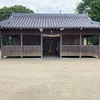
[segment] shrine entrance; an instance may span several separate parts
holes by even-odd
[[[43,37],[43,56],[56,56],[60,57],[60,37],[56,36],[55,37],[51,37],[45,36],[47,37]]]

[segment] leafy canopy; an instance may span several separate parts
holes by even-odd
[[[91,20],[100,21],[100,0],[82,0],[81,2],[77,4],[76,11],[78,13],[87,13],[88,11],[89,16],[93,19]]]
[[[14,5],[16,6],[6,7],[6,6],[0,9],[0,21],[6,19],[11,16],[12,12],[19,13],[34,13],[33,10],[31,10],[21,5]]]

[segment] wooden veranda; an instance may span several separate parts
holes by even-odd
[[[45,56],[57,56],[60,58],[65,57],[69,57],[73,56],[78,57],[80,58],[85,56],[88,57],[100,57],[100,22],[95,22],[90,19],[87,15],[81,14],[45,14],[19,13],[13,13],[11,17],[7,20],[0,22],[1,45],[1,54],[2,58],[7,57],[22,57],[20,58],[27,57],[39,57],[43,58]]]
[[[45,56],[45,55],[52,56],[52,54],[56,55],[57,54],[60,58],[64,57],[75,56],[82,58],[80,57],[85,56],[99,57],[100,55],[100,31],[98,30],[94,30],[94,29],[90,31],[91,30],[74,29],[72,30],[66,29],[62,31],[59,29],[44,29],[44,31],[43,32],[39,32],[41,31],[37,29],[33,30],[21,30],[23,29],[15,30],[11,30],[5,29],[7,30],[2,30],[1,41],[1,50],[2,58],[5,57],[22,57],[20,58],[27,57],[41,57],[41,58]],[[47,41],[44,41],[45,37],[48,39],[52,37],[53,39],[58,37],[58,40],[55,39],[55,41],[51,40],[51,42],[55,42],[53,44],[55,43],[55,45],[50,48],[50,44],[49,42],[46,46]],[[99,39],[98,43],[95,43],[94,38],[95,36],[99,37]],[[89,45],[88,42],[88,37],[91,37],[91,42]],[[48,51],[51,49],[51,52]],[[55,52],[57,53],[52,53]]]

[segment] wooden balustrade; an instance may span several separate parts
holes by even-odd
[[[28,46],[30,45],[26,46],[23,46],[23,56],[41,56],[41,46],[39,45],[30,46],[32,45]]]
[[[99,46],[97,45],[89,45],[85,46],[81,46],[81,55],[84,56],[98,56],[99,52]]]
[[[79,56],[80,52],[80,46],[78,45],[62,45],[62,56]]]
[[[30,46],[28,45],[28,46],[23,46],[22,47],[20,45],[4,45],[2,46],[2,54],[3,56],[21,56],[22,53],[22,56],[41,56],[41,46],[39,45]],[[21,52],[21,51],[23,51]],[[22,50],[21,50],[22,49]]]
[[[21,54],[21,46],[19,45],[14,46],[12,45],[3,45],[2,48],[2,55],[5,56],[20,56]]]
[[[5,56],[21,56],[22,53],[22,56],[41,56],[41,45],[23,45],[22,47],[19,45],[3,45],[2,48],[2,55]],[[62,45],[62,56],[80,56],[80,45]],[[81,56],[98,56],[99,54],[99,46],[97,45],[88,45],[86,46],[82,45],[81,48]]]
[[[98,56],[99,52],[99,46],[97,45],[85,45],[87,46],[82,45],[81,48],[81,50],[80,52],[80,45],[62,45],[62,56],[79,56],[80,54],[81,51],[81,54],[81,56]]]

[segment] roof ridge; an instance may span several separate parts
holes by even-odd
[[[22,16],[27,17],[25,16],[31,17],[35,16],[34,17],[36,16],[37,18],[37,16],[42,17],[40,16],[48,17],[46,16],[53,17],[55,16],[62,17],[60,16],[65,17],[86,17],[86,14],[70,14],[62,13],[64,14],[54,13],[13,13],[13,16],[16,16],[14,17],[18,16],[18,17]]]

